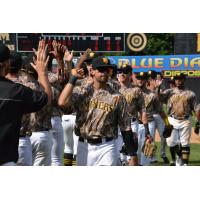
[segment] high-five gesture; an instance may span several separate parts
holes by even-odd
[[[45,73],[47,72],[47,68],[49,60],[49,56],[47,56],[48,54],[48,45],[45,45],[45,41],[44,40],[40,40],[39,43],[37,52],[36,50],[34,51],[36,56],[36,59],[34,59],[34,63],[31,63],[32,67],[35,69],[39,76],[41,73]]]
[[[52,96],[52,92],[50,84],[48,78],[48,72],[47,68],[49,60],[48,51],[48,45],[46,45],[44,40],[40,40],[39,43],[37,51],[35,49],[34,51],[36,56],[36,60],[35,58],[34,63],[31,63],[32,66],[36,71],[38,75],[38,81],[43,88],[45,92],[48,96],[48,104],[52,103],[51,102]]]
[[[59,65],[60,62],[63,62],[64,55],[66,50],[66,46],[63,45],[55,40],[54,39],[52,43],[53,49],[54,50],[50,52],[56,59]]]
[[[71,63],[73,59],[73,49],[70,54],[70,52],[67,48],[64,55],[64,61],[68,63]]]

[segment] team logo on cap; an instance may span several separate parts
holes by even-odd
[[[108,64],[108,59],[106,58],[102,58],[103,62],[103,63]]]
[[[89,55],[90,58],[93,58],[94,56],[94,52],[91,52]]]
[[[143,76],[144,74],[144,72],[140,72],[140,76]]]

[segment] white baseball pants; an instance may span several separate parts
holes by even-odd
[[[64,135],[64,142],[65,144],[64,149],[64,153],[67,153],[75,155],[77,154],[78,137],[74,134],[74,128],[76,116],[74,115],[63,115],[62,118],[62,123]]]
[[[54,166],[62,166],[63,164],[63,155],[64,139],[62,123],[61,117],[56,116],[51,118],[52,129],[52,141],[53,143],[51,153],[51,165]]]
[[[20,137],[19,140],[18,152],[19,156],[17,163],[18,166],[31,166],[33,165],[32,158],[32,148],[31,141],[29,136],[25,136],[27,137]]]
[[[52,136],[50,131],[42,131],[40,132],[32,132],[32,136],[30,138],[32,147],[33,165],[36,166],[50,166],[51,164],[51,158],[52,140]]]
[[[116,166],[118,162],[117,150],[116,141],[114,140],[108,142],[104,142],[101,144],[96,145],[90,144],[83,142],[78,141],[77,158],[77,166]]]
[[[170,137],[168,138],[167,139],[167,145],[170,147],[177,146],[175,145],[181,144],[183,146],[189,146],[190,142],[191,133],[192,127],[191,116],[189,119],[185,120],[178,120],[171,117],[168,117],[168,119],[171,125],[173,125],[174,128],[172,132]]]

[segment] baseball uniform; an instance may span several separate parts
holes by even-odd
[[[75,90],[72,94],[71,100],[73,109],[77,112],[75,130],[75,134],[79,136],[79,139],[77,153],[77,165],[117,165],[117,149],[115,139],[117,138],[118,130],[118,124],[122,131],[131,131],[131,125],[129,116],[127,114],[127,104],[125,98],[119,93],[115,91],[108,86],[104,89],[100,89],[99,91],[95,91],[92,85],[85,87],[80,87]]]
[[[161,95],[161,99],[165,102],[167,102],[168,113],[169,115],[169,121],[173,126],[174,127],[171,135],[168,139],[167,137],[167,142],[168,146],[176,152],[179,157],[183,159],[183,163],[187,165],[189,157],[190,151],[190,144],[191,130],[192,126],[191,121],[192,111],[195,111],[197,105],[196,96],[194,92],[190,90],[186,89],[180,89],[176,88],[165,90]],[[175,162],[174,159],[173,162]]]

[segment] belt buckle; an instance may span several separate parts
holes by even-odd
[[[83,142],[86,143],[88,143],[88,140],[84,138],[83,137]]]

